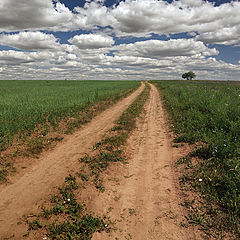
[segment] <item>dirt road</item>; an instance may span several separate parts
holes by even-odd
[[[128,239],[139,240],[190,240],[199,239],[192,230],[182,227],[180,223],[184,218],[184,210],[180,206],[179,195],[176,188],[177,181],[177,177],[174,171],[174,158],[168,137],[164,114],[158,92],[155,86],[151,85],[151,92],[150,99],[145,107],[146,114],[143,119],[139,121],[136,130],[127,142],[126,153],[130,152],[129,164],[120,166],[113,163],[105,177],[106,192],[92,200],[90,204],[92,210],[100,214],[107,214],[115,223],[116,231],[111,232],[110,235],[106,233],[95,233],[93,240],[124,240]]]
[[[68,174],[68,171],[74,170],[78,163],[78,159],[90,150],[94,144],[98,142],[106,131],[112,127],[114,122],[133,101],[144,88],[144,83],[140,88],[128,97],[120,101],[115,105],[103,112],[86,125],[72,135],[68,136],[51,151],[42,154],[38,160],[38,163],[30,167],[22,177],[16,179],[17,181],[1,190],[0,195],[0,239],[11,234],[16,233],[17,223],[22,215],[35,211],[38,205],[39,201],[49,195],[53,189],[64,181],[64,177]],[[15,235],[14,239],[21,239]]]

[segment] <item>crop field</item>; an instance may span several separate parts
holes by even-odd
[[[16,136],[20,138],[30,134],[40,126],[44,128],[43,135],[49,131],[49,127],[56,127],[61,120],[72,117],[76,117],[82,112],[86,111],[92,106],[100,102],[112,100],[114,101],[118,99],[131,89],[138,87],[140,82],[132,81],[50,81],[0,81],[0,151],[5,149],[12,144],[13,138]]]
[[[204,227],[215,225],[221,230],[228,229],[239,232],[240,202],[240,83],[235,83],[180,81],[155,81],[154,83],[160,90],[163,95],[163,100],[166,108],[169,113],[170,122],[176,135],[175,142],[180,143],[184,142],[192,144],[196,147],[189,155],[184,158],[180,159],[178,163],[186,163],[188,170],[180,180],[184,182],[190,182],[192,187],[201,192],[206,204],[204,212],[194,219]],[[206,220],[209,216],[213,217],[214,221]],[[198,163],[192,162],[194,158]]]

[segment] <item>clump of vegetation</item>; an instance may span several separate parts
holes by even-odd
[[[16,170],[12,163],[10,162],[2,163],[0,162],[1,167],[0,170],[0,182],[6,182],[7,180],[8,174],[9,176],[9,171],[13,172],[17,171]]]
[[[89,213],[84,205],[79,203],[76,198],[74,192],[78,187],[76,177],[70,175],[65,178],[65,184],[59,189],[59,193],[53,196],[50,206],[46,207],[42,207],[42,212],[36,216],[32,221],[27,219],[28,227],[28,231],[24,236],[28,236],[31,231],[40,230],[44,231],[46,236],[50,239],[67,239],[86,240],[91,239],[93,234],[97,231],[108,231],[106,220],[104,217],[95,216],[91,213]]]
[[[175,143],[184,142],[198,145],[197,149],[195,150],[185,158],[180,159],[178,163],[185,163],[187,166],[187,171],[182,178],[182,182],[190,182],[192,187],[200,192],[204,199],[205,207],[205,215],[212,217],[205,226],[209,226],[214,227],[222,231],[233,231],[239,234],[240,214],[240,115],[240,85],[217,82],[165,82],[155,82],[156,86],[161,90],[165,106],[169,113],[172,128],[176,135]],[[191,162],[194,158],[194,164]]]

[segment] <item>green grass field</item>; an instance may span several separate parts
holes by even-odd
[[[217,226],[222,229],[233,230],[239,231],[240,203],[240,83],[187,81],[155,81],[155,83],[162,93],[165,106],[169,113],[169,117],[174,131],[176,134],[175,143],[186,142],[192,144],[197,144],[198,148],[191,153],[188,157],[180,160],[180,162],[187,162],[189,173],[185,175],[185,180],[190,181],[192,185],[200,191],[205,198],[207,205],[207,211],[206,215],[211,215],[215,220],[208,224]],[[196,165],[191,164],[191,160],[198,158],[198,161]]]
[[[60,120],[72,117],[77,117],[82,112],[86,111],[92,106],[100,102],[110,100],[117,100],[128,91],[139,86],[139,82],[133,81],[0,81],[0,151],[5,149],[12,144],[13,139],[17,137],[24,137],[30,134],[40,126],[45,128],[44,135],[49,131],[49,126],[56,127]]]

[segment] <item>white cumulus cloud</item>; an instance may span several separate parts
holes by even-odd
[[[22,32],[15,34],[0,34],[0,45],[10,46],[14,48],[26,50],[38,50],[53,49],[60,46],[53,34],[48,34],[37,31],[38,32]]]
[[[4,65],[13,65],[20,64],[33,63],[38,62],[45,61],[53,56],[53,54],[45,52],[24,52],[12,50],[7,50],[9,51],[0,51],[0,63]]]
[[[215,7],[212,3],[196,0],[189,0],[173,1],[171,4],[165,1],[151,0],[126,0],[125,2],[121,2],[116,8],[109,10],[111,14],[116,20],[111,23],[118,35],[132,35],[137,34],[144,35],[152,33],[163,34],[186,32],[195,31],[201,33],[212,31],[214,31],[219,28],[229,27],[233,27],[240,24],[240,2],[235,2],[223,4],[217,7]]]
[[[65,5],[58,2],[54,5],[53,1],[49,0],[16,0],[1,0],[0,5],[0,31],[8,31],[35,30],[62,29],[66,26],[66,22],[69,26],[73,18],[73,14]]]
[[[80,49],[96,49],[100,48],[111,47],[114,43],[114,42],[113,38],[109,36],[105,36],[98,34],[84,34],[80,35],[77,35],[67,41],[76,46]]]
[[[196,40],[201,41],[208,44],[217,44],[230,45],[239,44],[240,42],[240,24],[239,26],[231,27],[226,28],[216,29],[216,31],[203,33],[196,37]]]
[[[218,51],[214,48],[211,49],[207,47],[201,42],[196,41],[193,39],[171,39],[167,41],[157,40],[150,40],[142,41],[131,44],[122,44],[114,48],[119,52],[115,53],[118,55],[125,55],[138,56],[152,58],[160,57],[183,56],[190,56],[200,54],[206,56],[217,55]]]
[[[175,0],[170,3],[163,0],[126,0],[110,7],[106,7],[103,0],[87,0],[84,7],[77,7],[72,11],[58,0],[0,0],[0,45],[15,48],[21,50],[0,50],[0,79],[119,79],[177,79],[183,72],[191,70],[197,73],[198,78],[225,79],[239,79],[240,73],[240,65],[225,62],[214,58],[220,52],[215,48],[210,48],[208,44],[240,45],[240,1],[234,1],[216,6],[212,3],[204,0]],[[54,35],[63,36],[57,32],[67,32],[76,30],[86,30],[92,34],[78,34],[69,39],[67,44],[62,44]],[[168,35],[169,40],[151,40],[151,35]],[[181,39],[170,39],[176,33],[181,33]],[[135,37],[146,37],[150,40],[140,40]],[[132,43],[117,44],[119,42],[128,42],[129,38]]]

